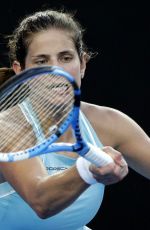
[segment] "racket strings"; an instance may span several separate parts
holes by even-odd
[[[17,90],[16,88],[14,93],[13,90],[11,94],[11,91],[8,96],[4,97],[5,98],[1,100],[0,105],[0,112],[4,110],[4,111],[8,108],[10,108],[18,104],[19,103],[20,103],[26,98],[29,93],[29,89],[28,85],[22,85],[18,87],[17,86]]]
[[[69,98],[69,91],[66,91],[67,95],[68,94],[66,99],[65,102],[62,103],[62,99],[61,97],[61,102],[60,106],[57,100],[57,93],[56,91],[56,93],[52,92],[53,93],[49,94],[50,100],[50,104],[45,101],[47,103],[40,103],[44,101],[43,99],[43,95],[47,94],[46,93],[46,89],[45,91],[44,89],[42,93],[41,91],[34,92],[37,97],[38,97],[40,101],[38,101],[38,104],[33,106],[37,106],[35,107],[44,114],[43,111],[44,111],[49,114],[52,118],[52,114],[54,118],[57,112],[58,114],[60,110],[62,112],[64,106],[64,110],[67,110],[70,104],[72,104],[71,99],[72,101],[72,97],[70,97]],[[64,85],[62,83],[57,86],[60,88]],[[39,118],[41,114],[39,111]],[[56,101],[57,101],[57,105],[56,106]],[[43,88],[45,89],[45,87]],[[71,96],[71,93],[70,95]],[[44,122],[44,119],[43,120]]]
[[[51,112],[46,114],[50,115],[54,114],[53,115],[55,118],[56,111],[55,110],[56,110],[54,106],[53,107],[53,108],[49,106],[49,112]],[[62,116],[59,122],[57,121],[56,125],[57,125],[64,120],[65,116]],[[48,112],[48,103],[47,105],[45,104],[46,107],[44,108],[46,108],[45,111]],[[42,118],[43,122],[47,120],[48,116],[45,116],[45,119]],[[64,105],[69,103],[69,99],[68,101],[67,99]],[[58,111],[60,110],[61,112],[62,107],[60,107]],[[54,112],[52,114],[52,110],[54,107]],[[15,111],[13,112],[16,114],[19,112]],[[33,93],[37,96],[39,96],[39,94],[37,94]],[[67,106],[64,111],[64,113],[67,109]],[[37,109],[41,111],[41,108],[39,108]],[[41,103],[38,103],[38,105],[41,105]],[[20,145],[22,145],[22,142],[20,142]],[[23,131],[24,127],[24,125],[22,128]],[[16,139],[17,142],[19,139]],[[22,135],[23,136],[18,136],[20,137],[24,136]],[[31,139],[32,138],[28,139],[31,140]],[[42,100],[43,102],[43,97]],[[39,115],[40,117],[40,112]],[[16,131],[17,133],[17,128]],[[44,112],[43,114],[45,114]],[[23,123],[22,121],[21,123]],[[7,124],[9,124],[8,122]],[[7,128],[9,128],[8,126]],[[12,149],[12,146],[11,147]]]
[[[30,80],[15,89],[9,96],[5,98],[0,106],[0,111],[2,111],[0,114],[0,132],[3,132],[3,138],[1,138],[0,151],[7,152],[10,148],[12,152],[13,151],[19,151],[30,147],[36,144],[37,140],[32,126],[32,121],[27,120],[20,108],[17,104],[22,102],[22,100],[27,102],[31,104],[32,108],[38,119],[43,130],[43,132],[46,138],[58,130],[52,127],[60,127],[60,126],[66,118],[68,114],[71,110],[74,102],[74,95],[72,86],[64,77],[46,74],[45,74],[38,77]]]
[[[14,150],[17,146],[20,140],[26,139],[25,136],[27,133],[32,132],[32,131],[31,127],[23,125],[23,121],[22,119],[23,117],[21,113],[19,117],[18,115],[22,112],[18,110],[20,110],[20,108],[15,108],[15,109],[17,116],[14,120],[9,120],[11,119],[9,115],[7,118],[7,119],[3,119],[1,124],[0,122],[0,131],[2,132],[0,135],[1,142],[0,145],[0,151],[4,149],[5,149],[5,152],[11,151],[8,149]],[[28,138],[30,142],[30,145],[34,143],[35,142],[35,138],[34,141],[33,143],[33,138],[31,140],[31,136],[34,137],[32,136],[34,135],[30,135],[30,139]],[[24,142],[24,147],[28,146],[29,144],[29,142]],[[6,118],[6,116],[4,117]],[[18,121],[17,119],[18,117]],[[25,121],[24,122],[25,124]]]
[[[47,91],[46,87],[43,87],[43,92],[42,90],[34,92],[34,95],[39,98],[38,103],[34,104],[35,100],[33,101],[33,105],[34,109],[36,106],[36,110],[38,110],[38,118],[41,122],[42,125],[46,124],[46,122],[50,117],[52,123],[55,122],[55,124],[60,126],[59,122],[60,123],[62,123],[70,111],[72,107],[72,103],[73,93],[71,96],[70,88],[67,89],[65,93],[66,97],[64,99],[64,94],[61,98],[60,102],[58,102],[57,97],[58,92],[56,91],[52,91],[52,90],[48,92],[49,99],[49,103],[47,103],[47,100],[43,100],[43,94],[45,98],[46,93],[47,94],[46,90]],[[65,82],[59,82],[60,79],[56,78],[55,79],[55,88],[54,85],[50,88],[56,90],[56,85],[59,90],[63,87]],[[59,118],[58,120],[58,115],[60,115]],[[44,127],[43,130],[46,130]],[[57,101],[57,105],[56,103]]]

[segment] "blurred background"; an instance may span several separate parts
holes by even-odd
[[[75,12],[77,18],[85,29],[85,41],[90,50],[98,52],[97,56],[89,62],[86,72],[86,76],[83,80],[82,87],[82,100],[92,103],[111,107],[118,109],[127,114],[132,118],[150,135],[150,111],[149,106],[150,92],[149,88],[150,64],[150,15],[148,5],[135,2],[119,1],[99,1],[57,0],[27,0],[23,1],[15,0],[5,0],[1,6],[0,11],[0,67],[9,66],[9,62],[7,54],[7,48],[3,37],[12,33],[13,30],[21,19],[26,15],[38,10],[50,8],[58,9],[63,8],[69,11]],[[130,169],[129,174],[122,182],[111,186],[106,186],[106,190],[103,203],[97,215],[88,225],[94,230],[108,230],[111,228],[117,230],[133,230],[139,228],[146,230],[150,229],[149,221],[150,205],[150,181],[146,179]]]

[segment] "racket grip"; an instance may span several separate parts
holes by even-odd
[[[104,166],[106,165],[114,162],[111,156],[106,153],[99,148],[90,144],[89,142],[88,145],[90,149],[83,157],[89,161],[93,164],[95,164],[97,167]]]

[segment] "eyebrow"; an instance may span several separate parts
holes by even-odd
[[[47,58],[51,55],[45,54],[36,54],[38,55],[34,55],[30,57],[34,58],[41,57],[39,58],[47,57]]]
[[[47,57],[47,58],[51,56],[48,54],[36,54],[38,55],[33,55],[32,58],[39,57],[43,58],[41,57]],[[61,55],[69,53],[74,53],[74,51],[72,50],[65,50],[60,52],[57,54]]]

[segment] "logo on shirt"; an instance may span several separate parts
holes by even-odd
[[[58,166],[52,167],[51,166],[47,167],[49,166],[46,167],[47,171],[62,171],[66,169],[68,168],[66,167],[60,166],[62,167]]]

